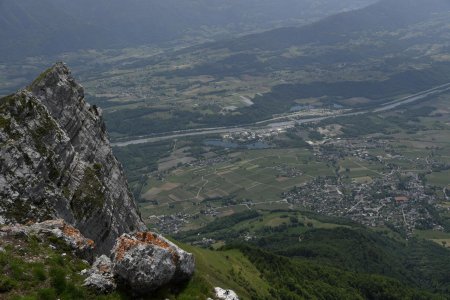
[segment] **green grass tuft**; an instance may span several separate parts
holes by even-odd
[[[11,290],[17,286],[17,282],[14,280],[4,275],[0,275],[0,293],[3,293],[11,291]]]

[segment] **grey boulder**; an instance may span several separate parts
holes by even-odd
[[[195,267],[195,260],[193,255],[184,251],[174,244],[161,236],[150,232],[139,232],[133,235],[125,234],[117,239],[113,252],[113,272],[119,281],[128,287],[137,294],[141,294],[150,292],[170,283],[177,283],[188,280],[193,275]]]
[[[116,289],[117,287],[112,270],[112,263],[110,258],[104,255],[98,257],[91,268],[86,272],[82,275],[89,275],[85,280],[83,285],[94,290],[98,293],[102,294],[106,294],[110,293]]]

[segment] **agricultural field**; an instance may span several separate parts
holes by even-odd
[[[124,166],[133,192],[147,224],[166,233],[170,233],[200,228],[217,219],[247,211],[306,210],[344,217],[375,228],[389,226],[410,239],[417,230],[449,231],[450,217],[448,213],[450,150],[450,115],[448,94],[435,95],[378,114],[372,109],[381,108],[382,104],[450,82],[445,29],[449,19],[445,14],[401,29],[391,29],[389,34],[370,28],[361,28],[365,33],[350,31],[337,41],[325,38],[319,42],[308,36],[310,28],[294,29],[288,34],[301,38],[297,42],[269,32],[228,41],[169,50],[153,48],[129,49],[116,52],[87,52],[82,56],[68,54],[66,58],[77,66],[84,62],[85,67],[76,71],[86,88],[88,101],[101,107],[113,142],[149,137],[169,136],[179,130],[255,125],[262,120],[277,118],[281,122],[298,112],[304,114],[320,111],[338,115],[340,111],[369,112],[362,115],[351,115],[285,128],[273,135],[250,128],[245,136],[235,136],[231,133],[163,140],[157,142],[116,148],[115,153]],[[426,44],[416,45],[415,34],[429,37]],[[327,20],[314,25],[325,29],[334,24]],[[257,143],[267,145],[261,148],[245,147]],[[264,43],[268,39],[278,46],[271,48]],[[219,141],[216,145],[206,144],[211,140]]]
[[[317,159],[314,155],[314,151],[310,148],[291,148],[285,149],[246,150],[232,151],[224,156],[228,158],[224,162],[200,166],[195,163],[186,164],[169,172],[162,180],[152,177],[148,181],[143,188],[141,208],[144,212],[149,210],[153,214],[198,213],[202,210],[212,210],[214,216],[223,216],[250,209],[258,209],[271,210],[288,208],[293,206],[282,199],[282,194],[319,176],[333,176],[337,170],[345,175],[345,180],[359,182],[366,182],[383,175],[384,166],[380,163],[368,162],[352,157],[340,160],[337,166],[333,166],[328,162]],[[210,151],[207,155],[217,155]]]
[[[443,232],[429,231],[423,231],[419,230],[415,233],[417,237],[433,241],[434,242],[445,247],[446,248],[450,248],[450,233]]]
[[[238,147],[242,136],[237,136],[235,143],[225,140],[212,146],[208,141],[221,139],[221,135],[162,142],[152,148],[152,144],[135,145],[116,149],[120,159],[125,163],[132,187],[146,223],[152,227],[167,233],[196,229],[220,218],[247,211],[308,210],[330,215],[342,216],[372,227],[392,226],[402,234],[415,235],[416,230],[445,230],[450,223],[447,212],[450,183],[449,177],[450,127],[447,123],[450,114],[444,108],[450,96],[443,95],[415,104],[406,110],[401,107],[396,110],[360,118],[355,117],[336,119],[331,124],[327,121],[299,126],[269,137],[257,138],[263,148],[249,149],[245,143]],[[147,160],[140,160],[141,152],[149,155]],[[366,209],[378,211],[376,215],[367,214]],[[386,190],[384,194],[379,197],[378,190]]]
[[[142,195],[142,199],[158,202],[157,208],[151,207],[152,212],[156,212],[161,208],[165,212],[174,212],[184,211],[192,213],[208,207],[214,208],[218,215],[226,215],[244,209],[249,209],[249,205],[255,208],[271,206],[288,208],[287,203],[280,199],[281,193],[305,182],[313,176],[320,175],[333,175],[333,170],[323,162],[317,162],[311,152],[306,149],[270,149],[266,150],[243,150],[226,155],[231,159],[222,163],[203,166],[184,166],[172,172],[162,181],[151,178],[147,185],[152,187]],[[296,168],[300,174],[290,178],[282,176],[283,169]]]

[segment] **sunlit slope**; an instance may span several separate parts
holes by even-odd
[[[389,230],[373,231],[344,219],[324,217],[315,214],[284,211],[256,214],[248,212],[229,217],[222,218],[198,230],[181,234],[177,238],[193,242],[204,243],[205,239],[214,239],[221,242],[211,246],[217,250],[203,249],[182,244],[182,246],[196,255],[198,267],[197,276],[212,285],[217,285],[236,290],[245,299],[326,299],[330,298],[347,299],[429,299],[444,299],[450,288],[446,274],[450,266],[446,262],[450,254],[448,250],[432,243],[421,240],[404,241],[396,233]]]

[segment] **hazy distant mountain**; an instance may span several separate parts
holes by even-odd
[[[356,11],[341,13],[302,27],[283,28],[236,38],[201,45],[153,57],[132,59],[122,65],[123,75],[108,81],[101,76],[91,82],[100,95],[111,93],[119,95],[125,91],[141,104],[126,110],[112,109],[105,114],[110,132],[129,135],[140,135],[189,128],[193,119],[201,127],[225,126],[255,122],[270,118],[274,115],[288,112],[297,104],[299,99],[313,99],[325,107],[336,103],[347,105],[345,99],[363,98],[368,102],[348,105],[368,106],[384,102],[403,94],[413,94],[450,81],[450,61],[448,57],[450,40],[450,0],[385,0]],[[222,115],[222,108],[233,104],[237,95],[250,95],[253,105],[239,108],[229,114]],[[102,107],[116,105],[116,101],[102,100],[96,103]],[[192,105],[178,105],[187,99],[199,107],[192,113]],[[162,109],[172,118],[157,119]],[[152,113],[157,117],[152,119],[147,116]],[[199,79],[209,78],[206,82]],[[156,98],[158,106],[154,104]]]
[[[328,0],[248,0],[244,1],[236,0],[225,1],[219,0],[136,0],[130,1],[108,0],[0,0],[0,61],[32,55],[51,54],[82,49],[114,48],[125,47],[169,41],[187,34],[202,33],[209,37],[216,37],[265,29],[270,29],[276,26],[297,24],[326,16],[340,11],[358,8],[370,4],[376,0],[346,0],[342,1]]]
[[[260,74],[285,69],[296,71],[301,69],[308,65],[319,64],[323,67],[332,64],[353,63],[374,58],[380,59],[386,55],[392,58],[402,56],[401,60],[409,60],[418,59],[421,55],[428,56],[437,51],[426,52],[430,45],[448,43],[448,29],[450,25],[450,0],[384,0],[361,9],[334,15],[311,24],[300,27],[286,27],[241,37],[209,43],[183,50],[182,53],[198,53],[203,56],[205,51],[214,51],[226,49],[230,56],[218,61],[209,60],[202,64],[196,65],[191,68],[177,71],[178,75],[219,75],[226,76],[246,74]],[[286,56],[287,51],[299,47],[309,47],[300,55]],[[383,63],[378,62],[378,67],[383,67]],[[421,50],[416,53],[410,52]]]
[[[223,47],[232,49],[238,51],[249,50],[257,48],[259,49],[276,50],[298,45],[311,44],[333,44],[346,42],[355,37],[360,38],[362,34],[367,34],[379,31],[385,31],[398,30],[405,27],[432,19],[437,15],[450,11],[450,1],[446,0],[382,0],[368,7],[362,9],[334,15],[312,24],[298,28],[299,27],[289,27],[277,29],[263,33],[246,36],[232,41],[225,41],[216,43],[213,47],[218,48]]]

